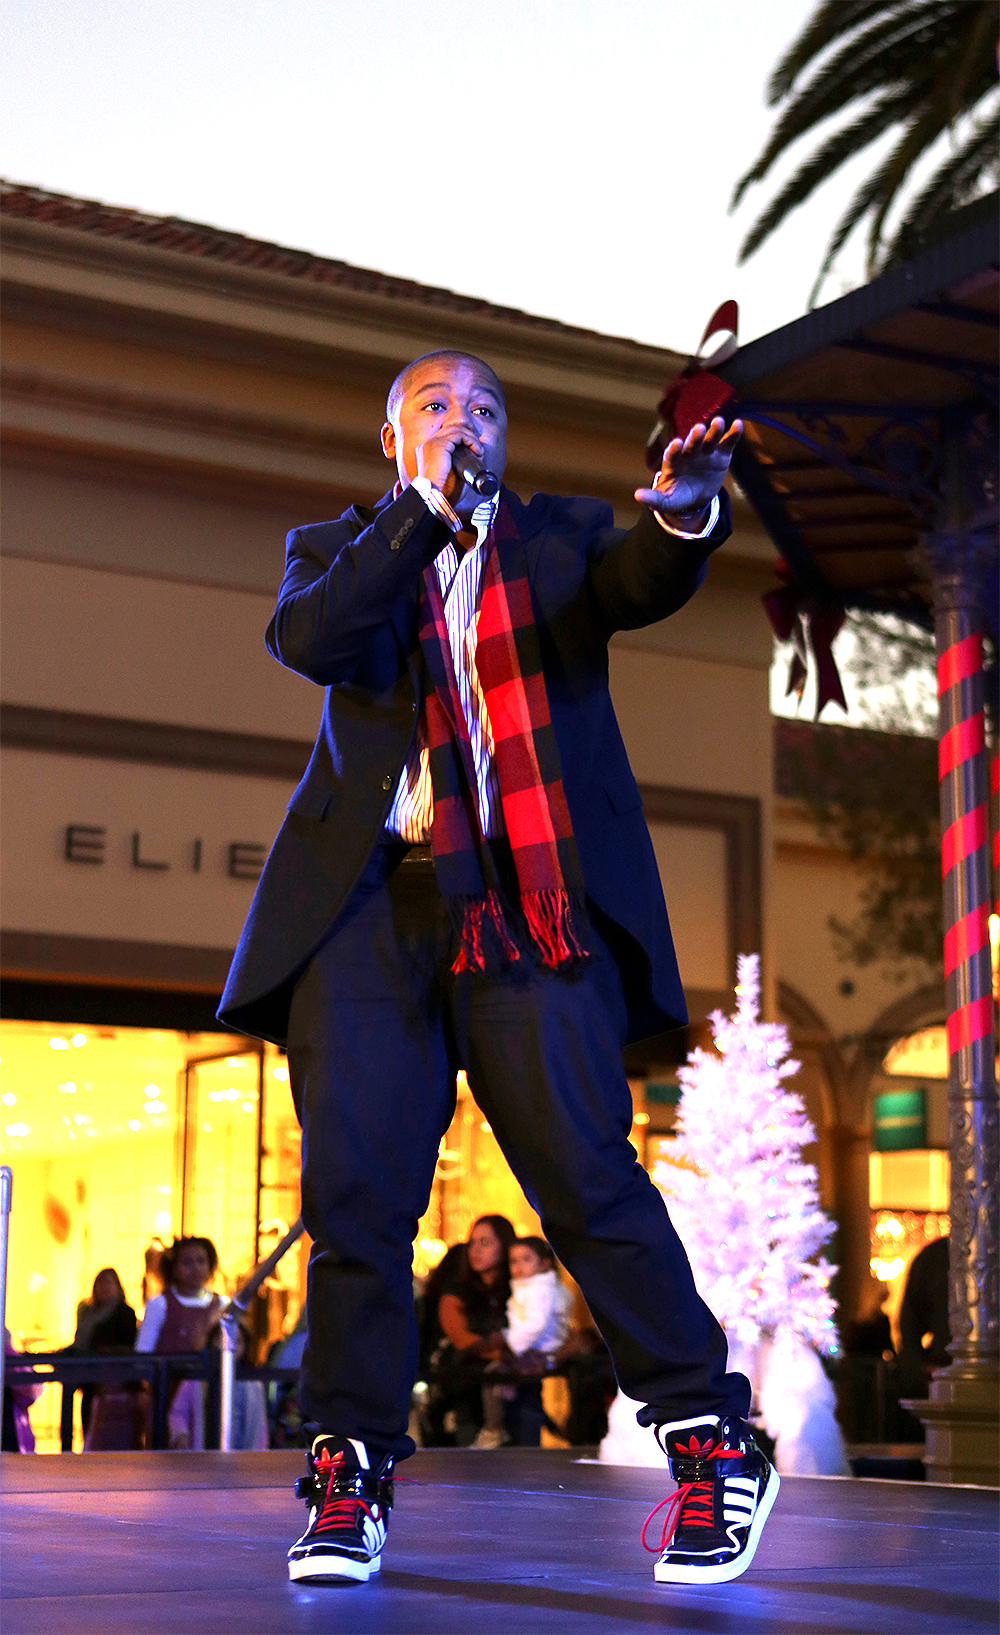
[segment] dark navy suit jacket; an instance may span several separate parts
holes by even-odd
[[[288,536],[285,575],[265,641],[277,660],[327,689],[322,723],[308,766],[266,862],[228,977],[218,1017],[236,1030],[284,1044],[292,987],[356,885],[379,838],[416,730],[421,691],[417,661],[417,608],[421,572],[448,541],[448,532],[411,488],[395,499],[389,494],[373,508],[354,506],[337,521],[298,528]],[[588,897],[612,926],[611,943],[621,970],[629,1014],[628,1038],[636,1039],[682,1024],[687,1018],[656,861],[609,694],[607,641],[614,632],[653,623],[682,607],[703,579],[708,554],[731,532],[729,499],[723,490],[719,522],[706,541],[687,541],[664,531],[648,512],[630,532],[614,529],[611,506],[597,500],[536,495],[526,507],[507,489],[503,491],[524,545],[551,716]],[[650,711],[669,712],[669,698],[650,698]]]

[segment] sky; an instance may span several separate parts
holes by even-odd
[[[801,157],[798,150],[730,216],[733,183],[756,157],[774,121],[764,102],[768,75],[814,9],[814,0],[713,0],[505,0],[491,6],[426,7],[417,0],[103,0],[7,0],[0,122],[0,172],[11,180],[219,226],[605,332],[685,352],[696,350],[707,320],[722,299],[738,299],[742,343],[801,316],[833,223],[872,161],[864,157],[831,180],[741,269],[737,248],[756,215]],[[831,300],[864,279],[861,243],[848,246],[821,298]],[[790,714],[783,660],[774,668],[773,708]]]
[[[774,119],[763,98],[769,72],[813,9],[813,0],[721,0],[698,6],[679,0],[510,0],[492,6],[426,7],[417,0],[97,0],[7,0],[0,170],[12,180],[217,225],[609,333],[691,351],[718,302],[736,296],[741,306],[740,340],[746,341],[802,314],[826,238],[859,173],[836,178],[740,270],[737,245],[773,188],[755,188],[734,218],[726,213],[733,183],[756,155]],[[860,246],[824,290],[830,300],[862,277]]]

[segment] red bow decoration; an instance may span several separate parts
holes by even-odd
[[[711,371],[712,366],[725,361],[737,351],[738,303],[730,299],[719,306],[706,327],[696,354],[689,359],[683,370],[668,382],[658,406],[658,420],[646,444],[646,464],[650,470],[657,471],[662,463],[663,449],[672,437],[685,437],[696,422],[707,423],[734,393],[734,389]],[[725,337],[706,355],[705,347],[717,335]]]
[[[822,604],[802,592],[788,577],[788,570],[781,563],[778,570],[786,582],[765,594],[761,600],[778,641],[794,643],[785,696],[795,693],[801,701],[807,677],[810,650],[815,661],[817,676],[817,692],[814,719],[818,721],[827,703],[836,703],[846,712],[847,704],[831,647],[846,618],[843,609],[831,603]]]

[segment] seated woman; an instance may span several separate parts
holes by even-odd
[[[432,1388],[428,1409],[430,1440],[468,1445],[483,1425],[483,1384],[486,1365],[504,1353],[503,1332],[510,1289],[508,1255],[517,1233],[504,1216],[492,1215],[479,1218],[472,1227],[464,1257],[458,1258],[454,1277],[443,1282],[438,1291],[437,1317],[442,1337],[431,1362]]]
[[[137,1322],[135,1311],[126,1301],[124,1289],[115,1268],[105,1267],[94,1278],[91,1297],[78,1304],[76,1330],[71,1350],[75,1353],[104,1355],[132,1351],[136,1340]],[[90,1432],[95,1396],[104,1399],[103,1410],[105,1438],[100,1444],[103,1450],[116,1445],[119,1438],[108,1439],[113,1398],[124,1397],[128,1411],[128,1439],[122,1446],[133,1447],[132,1425],[135,1391],[126,1392],[119,1382],[109,1380],[97,1385],[90,1383],[81,1386],[81,1422],[85,1440]]]

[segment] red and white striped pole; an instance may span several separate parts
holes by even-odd
[[[950,1258],[950,1309],[952,1365],[945,1377],[995,1375],[998,1356],[998,1263],[1000,1120],[996,1093],[994,1012],[989,925],[991,902],[990,791],[985,735],[982,621],[972,544],[959,536],[936,540],[936,629],[939,706],[939,759],[944,907],[944,941],[951,1139]]]
[[[993,825],[992,848],[993,885],[993,911],[1000,919],[1000,750],[995,748],[991,763],[991,792]]]

